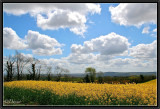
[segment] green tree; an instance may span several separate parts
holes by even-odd
[[[96,72],[95,68],[89,67],[87,69],[86,67],[85,73],[88,74],[89,74],[90,79],[92,83],[95,81],[96,77]]]
[[[143,83],[144,79],[144,76],[142,75],[140,75],[141,80]]]
[[[86,74],[86,76],[84,78],[84,82],[89,83],[90,83],[90,79],[88,74]]]

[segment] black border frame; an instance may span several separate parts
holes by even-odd
[[[160,32],[159,29],[160,25],[160,21],[159,23],[158,18],[160,18],[160,13],[158,13],[160,9],[160,0],[75,0],[77,1],[71,0],[53,0],[55,1],[47,0],[0,0],[0,26],[0,31],[1,35],[0,40],[1,44],[0,45],[0,51],[2,54],[0,56],[0,67],[1,65],[0,74],[0,84],[1,82],[0,89],[0,98],[2,98],[0,102],[0,108],[6,108],[11,109],[11,108],[15,109],[20,108],[25,108],[23,109],[29,108],[33,109],[34,108],[59,108],[57,109],[64,108],[68,108],[72,109],[77,108],[97,108],[97,107],[102,109],[106,108],[110,108],[114,109],[119,108],[131,108],[129,109],[138,108],[136,109],[142,108],[146,108],[159,109],[160,107],[160,92],[159,94],[160,90],[159,84],[160,82],[159,77],[160,79],[159,67],[158,69],[160,61],[159,56],[159,52],[160,42],[159,44],[160,36],[159,37]],[[77,106],[3,106],[3,63],[2,65],[3,61],[3,3],[157,3],[157,106],[79,106],[81,107]]]

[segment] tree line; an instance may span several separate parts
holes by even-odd
[[[85,71],[86,75],[83,80],[84,82],[89,83],[94,83],[96,80],[96,76],[98,73],[98,83],[104,83],[104,79],[103,76],[104,78],[103,72],[99,71],[100,72],[96,72],[96,69],[92,67],[88,67],[88,69],[87,67]]]
[[[3,68],[4,66],[3,72],[6,72],[6,79],[5,77],[4,81],[12,81],[15,76],[16,80],[21,80],[25,77],[22,76],[26,75],[26,79],[29,80],[40,80],[41,76],[41,74],[42,72],[47,74],[47,80],[50,81],[51,79],[52,70],[54,69],[54,73],[58,76],[56,76],[56,81],[60,81],[62,76],[62,73],[66,73],[65,74],[69,73],[69,70],[53,64],[54,65],[47,65],[46,63],[42,62],[39,60],[33,57],[29,57],[25,56],[21,53],[16,50],[14,56],[8,55],[10,56],[6,57],[5,56],[6,62],[2,63],[4,64]]]
[[[148,81],[156,78],[157,77],[153,75],[147,76],[140,75],[138,76],[120,77],[105,77],[103,72],[102,71],[96,72],[96,69],[92,67],[89,67],[85,69],[85,76],[83,77],[71,77],[68,75],[70,71],[69,70],[53,64],[54,65],[47,64],[33,57],[28,57],[17,51],[15,51],[15,55],[8,55],[10,56],[6,57],[6,61],[4,61],[4,69],[3,71],[7,73],[6,78],[5,76],[4,81],[13,81],[13,79],[16,80],[21,80],[25,78],[25,79],[30,80],[45,80],[52,81],[50,80],[59,81],[67,81],[85,83],[102,83],[100,84],[107,83],[121,83],[123,84],[127,82],[128,83],[139,83]],[[41,79],[45,77],[41,74],[44,73],[48,76],[44,79]],[[53,79],[52,75],[52,72],[56,75]],[[53,70],[54,68],[54,72]]]
[[[96,69],[92,67],[87,67],[85,71],[86,75],[83,80],[83,82],[90,83],[96,83],[94,82],[102,84],[104,83],[108,83],[111,84],[115,83],[118,84],[116,83],[123,84],[130,83],[134,83],[138,84],[136,83],[141,83],[146,82],[157,78],[156,77],[155,75],[144,75],[140,74],[142,75],[132,76],[120,77],[116,77],[104,76],[104,73],[100,71],[98,72],[96,72]]]

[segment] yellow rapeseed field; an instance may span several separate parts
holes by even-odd
[[[43,81],[19,81],[5,82],[4,85],[6,87],[15,87],[27,89],[32,89],[45,90],[49,90],[52,92],[61,96],[63,95],[66,96],[70,94],[75,94],[80,97],[81,96],[85,96],[86,99],[84,100],[99,100],[97,101],[102,102],[105,104],[109,104],[112,102],[116,102],[114,103],[118,104],[118,102],[125,101],[129,104],[133,104],[134,106],[134,101],[139,101],[139,105],[143,104],[152,105],[157,105],[157,85],[156,81],[158,80],[152,80],[152,81],[140,84],[106,84],[86,83],[77,83],[63,82]]]

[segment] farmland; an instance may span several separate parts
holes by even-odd
[[[4,100],[8,100],[11,99],[15,101],[21,101],[22,104],[29,105],[149,105],[154,106],[152,105],[157,105],[157,86],[156,79],[151,81],[143,83],[133,84],[135,83],[129,84],[111,84],[103,83],[105,84],[87,83],[79,83],[65,82],[43,81],[32,81],[34,80],[26,81],[20,81],[4,82]]]

